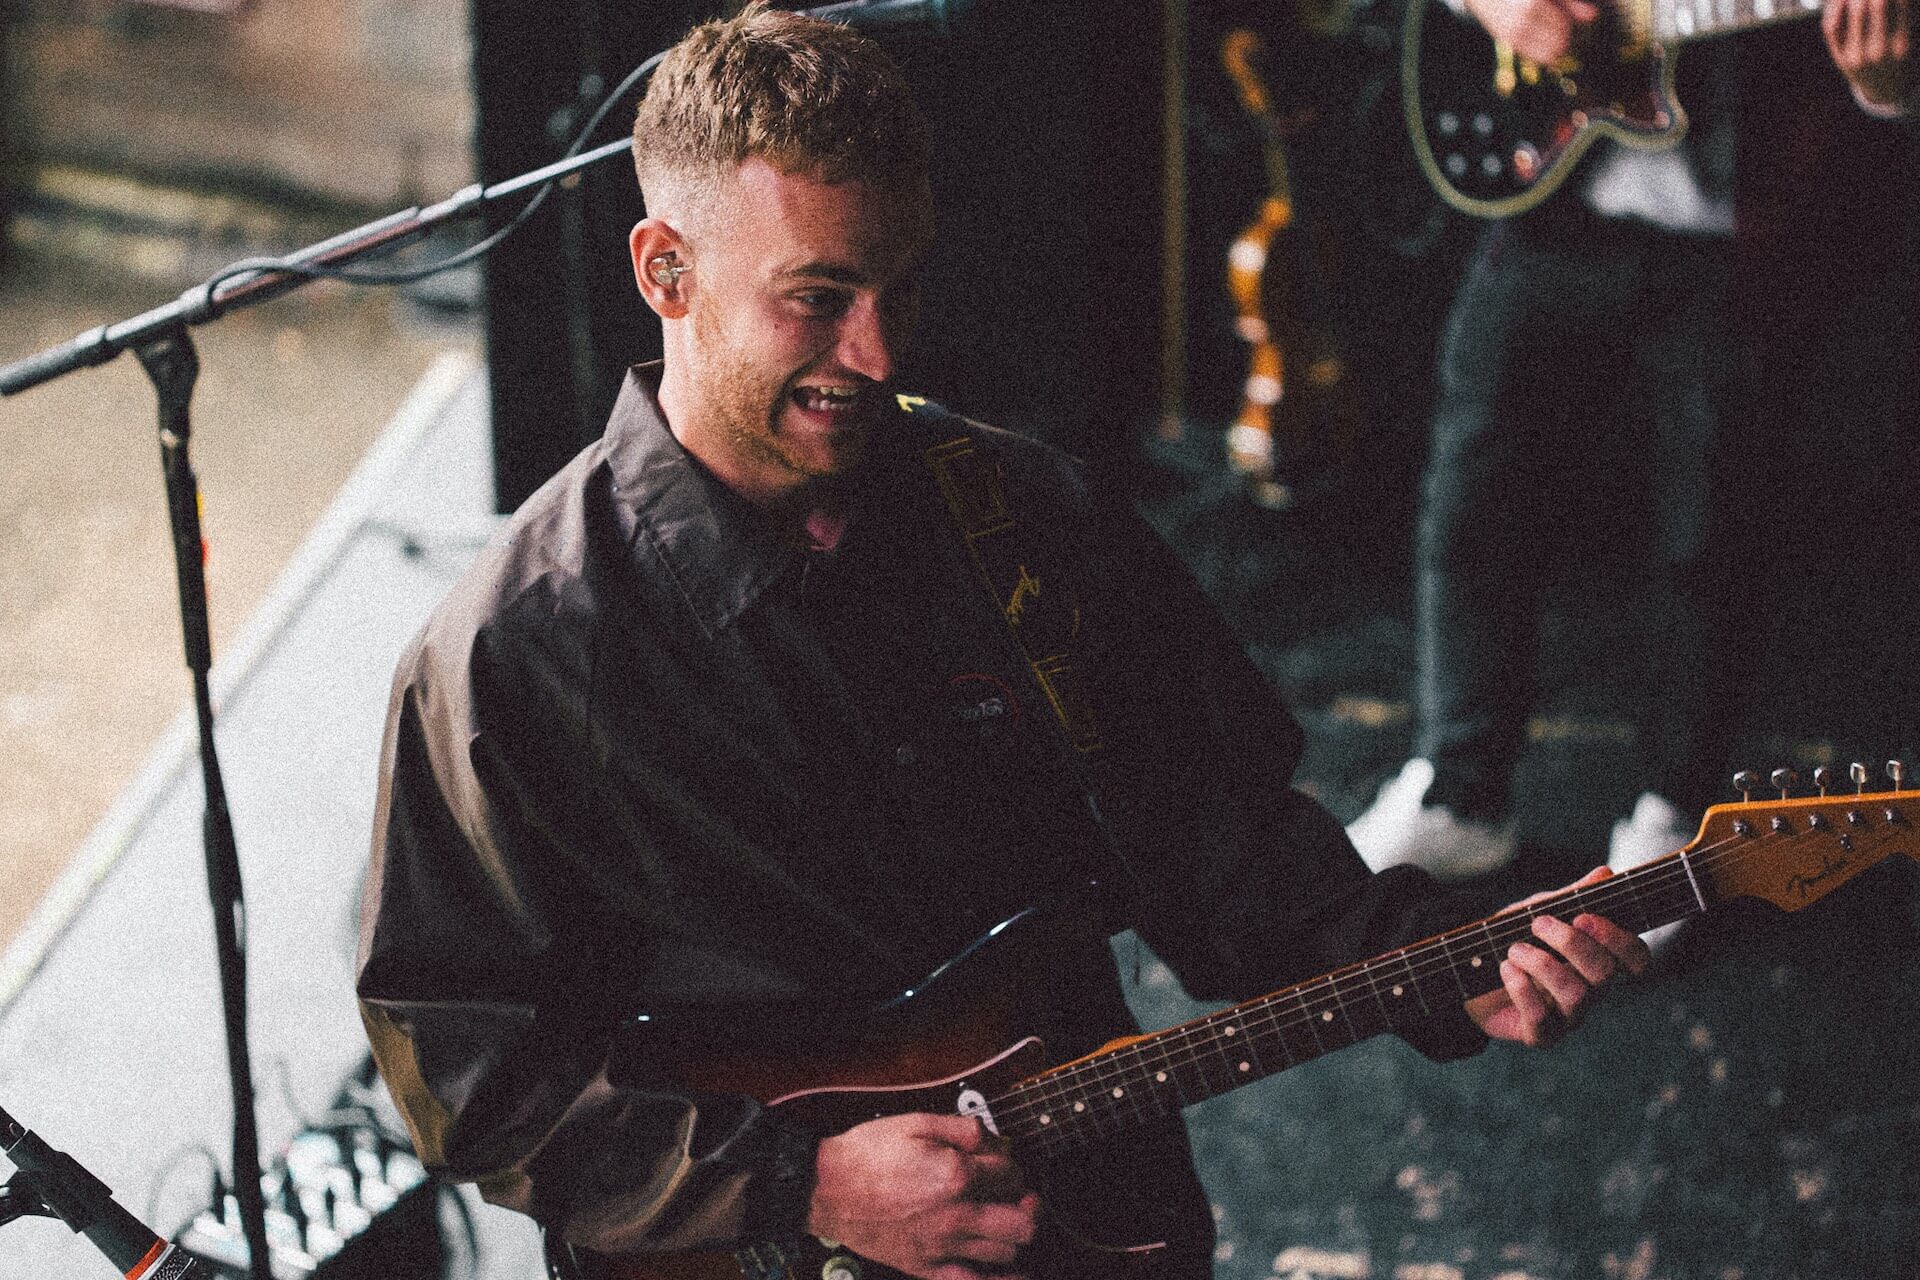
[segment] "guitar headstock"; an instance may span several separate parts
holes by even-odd
[[[1761,898],[1789,912],[1811,904],[1869,867],[1896,853],[1920,860],[1920,790],[1901,790],[1905,770],[1896,763],[1888,767],[1897,789],[1877,793],[1824,794],[1799,798],[1786,795],[1795,779],[1786,771],[1776,771],[1772,784],[1781,791],[1781,798],[1717,805],[1707,811],[1697,837],[1686,847],[1694,873],[1720,899],[1742,896]],[[1750,793],[1761,785],[1757,776],[1742,774],[1735,781]],[[1863,786],[1867,770],[1856,764],[1852,770],[1856,786]]]

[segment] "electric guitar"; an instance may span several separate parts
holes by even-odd
[[[1715,806],[1686,848],[1605,880],[1503,913],[1166,1030],[1116,1040],[1085,1057],[1055,1066],[1039,1038],[1024,1034],[1011,993],[1043,965],[1049,919],[1031,910],[1004,923],[912,990],[888,1003],[830,1047],[787,1045],[757,1055],[717,1054],[669,1035],[644,1047],[650,1061],[712,1090],[751,1093],[790,1122],[827,1136],[882,1116],[916,1112],[970,1115],[1008,1142],[1024,1174],[1046,1202],[1049,1186],[1071,1186],[1086,1161],[1113,1158],[1107,1141],[1174,1116],[1185,1107],[1385,1032],[1395,1031],[1497,986],[1499,961],[1539,915],[1599,914],[1639,933],[1692,917],[1735,898],[1758,898],[1790,911],[1809,905],[1893,853],[1920,860],[1920,791],[1786,798],[1791,775],[1775,774],[1783,798]],[[569,1257],[554,1273],[589,1280],[875,1280],[900,1274],[811,1236],[720,1253]],[[1155,1240],[1099,1239],[1050,1206],[1025,1271],[1052,1280],[1121,1280],[1159,1246]]]
[[[1553,65],[1535,64],[1490,38],[1471,17],[1459,15],[1438,0],[1408,0],[1402,42],[1402,90],[1405,118],[1418,164],[1437,193],[1449,204],[1467,214],[1497,219],[1530,210],[1554,191],[1588,147],[1603,136],[1649,151],[1676,146],[1687,129],[1687,118],[1673,91],[1674,56],[1680,43],[1818,14],[1823,0],[1599,0],[1602,16],[1581,32],[1575,51]]]

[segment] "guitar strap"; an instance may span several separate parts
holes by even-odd
[[[922,456],[938,487],[971,566],[1075,753],[1096,752],[1102,745],[1101,734],[1071,649],[1081,627],[1081,610],[1072,585],[1045,560],[1029,532],[1009,506],[1000,461],[970,437],[960,435],[927,449]],[[919,398],[900,396],[903,407],[917,416],[952,414]]]
[[[1104,904],[1110,928],[1122,927],[1127,910],[1122,900],[1136,895],[1140,880],[1107,825],[1090,759],[1105,746],[1076,650],[1084,620],[1073,578],[1048,556],[1043,539],[1024,523],[1009,502],[1004,470],[994,451],[972,435],[956,435],[924,450],[922,457],[942,497],[962,551],[989,602],[1004,623],[1012,651],[1038,687],[1052,713],[1069,773],[1078,781],[1095,828],[1111,862],[1120,870],[1124,891]],[[940,436],[948,425],[959,426],[958,415],[920,396],[898,395],[900,408]]]

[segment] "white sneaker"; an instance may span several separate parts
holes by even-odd
[[[1631,814],[1613,824],[1607,866],[1617,874],[1679,850],[1692,839],[1696,829],[1686,825],[1682,815],[1671,803],[1655,793],[1647,792],[1640,795]],[[1685,922],[1680,921],[1657,927],[1643,936],[1655,951],[1662,950],[1679,933]]]
[[[1664,798],[1652,792],[1640,794],[1631,814],[1613,824],[1609,848],[1608,866],[1617,873],[1683,848],[1695,833],[1695,828],[1687,825],[1677,808]]]
[[[1421,803],[1434,778],[1434,767],[1429,760],[1410,759],[1398,774],[1383,785],[1372,805],[1345,830],[1370,869],[1377,871],[1399,864],[1415,864],[1442,880],[1462,879],[1504,867],[1514,856],[1514,843],[1511,824],[1496,825],[1461,820],[1446,806],[1429,806]]]

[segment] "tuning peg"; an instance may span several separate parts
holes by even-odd
[[[1856,794],[1862,793],[1869,776],[1869,769],[1862,762],[1854,762],[1849,767],[1849,775],[1856,787]]]
[[[1777,768],[1770,774],[1770,783],[1779,791],[1781,800],[1789,798],[1791,788],[1797,785],[1799,781],[1799,776],[1796,771],[1789,768]]]
[[[1743,801],[1751,801],[1751,792],[1760,787],[1762,783],[1761,777],[1756,771],[1743,770],[1736,773],[1732,780],[1733,787],[1741,792]]]
[[[1902,789],[1906,772],[1904,763],[1898,759],[1888,760],[1886,767],[1887,776],[1893,781],[1893,790],[1898,791]]]
[[[1828,766],[1822,765],[1815,768],[1813,775],[1813,781],[1821,796],[1826,796],[1833,779],[1833,772]]]

